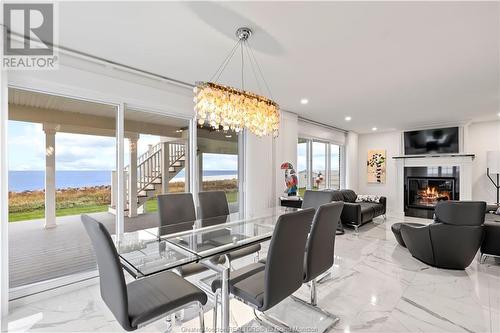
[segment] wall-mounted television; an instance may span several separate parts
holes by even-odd
[[[459,153],[459,127],[451,127],[447,128],[428,129],[404,132],[404,151],[405,155],[410,155],[433,154],[437,153],[442,154]]]

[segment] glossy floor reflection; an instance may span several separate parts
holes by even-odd
[[[345,235],[337,237],[335,262],[332,278],[318,286],[319,306],[340,317],[340,321],[330,332],[500,332],[500,264],[489,257],[481,266],[476,259],[471,266],[464,271],[443,270],[430,267],[413,258],[406,249],[397,245],[390,229],[391,224],[402,221],[429,222],[429,220],[389,216],[387,221],[376,219],[374,224],[363,226],[358,235],[348,229]],[[55,291],[13,302],[9,319],[9,331],[74,332],[118,332],[122,330],[100,298],[98,286],[93,282],[77,289]],[[231,327],[250,326],[254,327],[252,310],[236,300],[232,300]],[[197,327],[199,321],[191,319],[187,310],[183,322],[178,321],[172,332],[186,332]],[[161,320],[139,330],[144,332],[165,331],[167,325]],[[212,312],[208,304],[206,315],[207,332],[211,332]],[[307,287],[303,287],[295,294],[306,300],[309,292]],[[288,315],[294,316],[294,311],[284,311]],[[314,326],[309,331],[314,332]]]

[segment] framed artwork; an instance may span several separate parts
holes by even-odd
[[[368,150],[367,167],[367,179],[368,183],[376,183],[381,184],[385,183],[386,179],[386,150]]]

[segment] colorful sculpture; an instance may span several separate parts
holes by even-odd
[[[294,169],[292,164],[288,162],[283,162],[285,163],[282,163],[280,168],[284,170],[285,170],[285,183],[286,187],[284,193],[285,193],[290,197],[296,196],[297,194],[297,190],[298,180],[295,169]]]

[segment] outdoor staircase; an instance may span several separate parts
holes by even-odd
[[[172,179],[185,167],[186,159],[186,145],[179,143],[159,143],[147,149],[149,150],[137,158],[137,190],[136,194],[137,200],[137,214],[143,213],[145,203],[157,194],[162,192],[163,170],[162,160],[164,154],[163,149],[168,149],[168,182]],[[125,211],[129,212],[130,208],[129,195],[129,182],[126,180],[125,197]],[[130,172],[130,165],[127,165],[124,170],[125,172],[125,179],[128,180],[128,176]],[[111,213],[116,213],[116,208],[113,201],[108,210]]]

